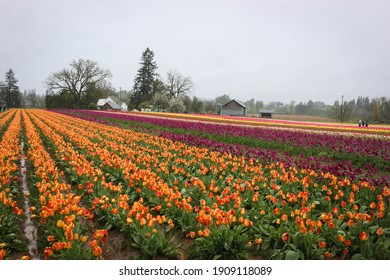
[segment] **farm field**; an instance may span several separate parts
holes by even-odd
[[[390,259],[389,175],[390,171],[390,127],[375,125],[364,128],[348,125],[194,115],[84,111],[9,110],[0,114],[0,259],[235,259]]]

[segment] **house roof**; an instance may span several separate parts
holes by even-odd
[[[107,102],[106,99],[99,99],[97,103],[97,106],[102,106]]]
[[[120,110],[123,106],[123,108],[127,109],[127,104],[119,99],[118,97],[114,96],[110,96],[104,99],[99,99],[96,106],[101,107],[107,104],[109,106],[113,109],[118,110],[116,109]]]
[[[222,107],[223,107],[232,102],[235,102],[244,108],[246,108],[246,106],[242,103],[241,102],[234,99],[233,99],[228,102],[222,105]]]
[[[108,96],[107,99],[109,98],[114,102],[119,104],[121,101],[117,96]]]
[[[119,110],[121,109],[121,106],[119,104],[112,102],[108,102],[105,104],[108,104],[112,109]]]
[[[272,110],[260,110],[259,113],[274,113],[274,111]]]

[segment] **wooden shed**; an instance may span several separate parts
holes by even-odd
[[[220,115],[235,116],[245,116],[246,112],[246,106],[240,102],[234,99],[221,106],[221,108]]]
[[[272,118],[273,111],[271,110],[260,110],[259,113],[260,117],[263,118]]]

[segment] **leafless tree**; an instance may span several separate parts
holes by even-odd
[[[167,74],[167,82],[165,83],[166,89],[171,96],[175,98],[176,98],[182,95],[186,95],[190,93],[192,90],[194,86],[191,77],[187,76],[183,76],[175,70],[170,70]]]
[[[332,110],[336,119],[340,121],[341,123],[346,122],[348,121],[354,109],[354,100],[349,102],[344,101],[343,100],[341,104],[337,101],[335,101],[334,106],[333,104]]]
[[[78,59],[80,60],[73,60],[70,64],[70,69],[63,69],[50,75],[45,82],[47,86],[48,90],[58,91],[56,92],[66,91],[70,93],[75,99],[75,105],[77,109],[80,104],[80,100],[85,93],[88,86],[93,84],[97,84],[104,81],[112,76],[110,71],[102,69],[98,66],[97,62],[90,60]]]

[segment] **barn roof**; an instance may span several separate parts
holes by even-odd
[[[116,110],[120,110],[121,108],[119,104],[111,102],[107,102],[106,104],[108,104],[112,109]]]
[[[106,99],[99,99],[97,103],[97,106],[102,106],[107,102]]]
[[[242,103],[241,102],[234,99],[231,100],[223,105],[221,106],[223,107],[227,106],[229,103],[234,102],[241,106],[241,107],[246,108],[246,106]]]

